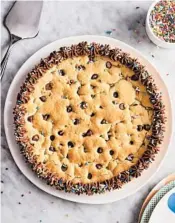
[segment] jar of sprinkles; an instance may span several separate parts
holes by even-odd
[[[161,47],[168,48],[175,48],[175,0],[161,0],[153,3],[150,8],[147,15],[146,24],[146,30],[148,35],[152,42]]]

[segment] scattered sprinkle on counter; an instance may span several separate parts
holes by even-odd
[[[164,42],[175,43],[175,0],[160,0],[155,6],[151,12],[150,17],[150,24],[155,35],[162,40],[166,41]]]
[[[108,35],[111,35],[112,33],[112,31],[108,30],[104,32]]]

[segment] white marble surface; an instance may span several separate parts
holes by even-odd
[[[117,29],[112,32],[111,36],[127,43],[139,50],[154,64],[160,72],[162,77],[167,85],[173,101],[173,109],[175,102],[175,75],[174,71],[175,65],[175,51],[162,49],[159,49],[149,41],[146,35],[144,26],[143,25],[148,8],[151,2],[147,1],[123,2],[118,1],[116,2],[44,2],[44,5],[39,35],[34,39],[26,40],[19,42],[13,49],[9,61],[2,87],[2,113],[7,92],[14,75],[27,58],[43,46],[57,39],[64,37],[73,35],[90,34],[106,35],[105,30]],[[135,194],[127,198],[112,204],[100,205],[85,205],[73,203],[56,198],[41,191],[29,182],[20,172],[13,161],[6,142],[3,127],[2,128],[2,147],[1,151],[2,165],[2,180],[1,184],[2,198],[2,221],[5,223],[35,223],[39,222],[48,223],[84,223],[88,222],[95,223],[99,222],[104,223],[136,223],[138,218],[139,211],[145,197],[153,186],[160,180],[167,175],[175,171],[175,137],[169,147],[169,152],[164,161],[160,169],[149,183]],[[1,49],[4,54],[8,41],[8,33],[1,23],[2,29],[2,40]],[[4,17],[12,2],[2,2],[2,10],[1,17]],[[136,6],[141,7],[136,10]]]

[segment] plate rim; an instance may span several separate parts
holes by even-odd
[[[154,210],[159,203],[164,197],[168,193],[173,189],[175,188],[174,185],[175,187],[175,180],[172,181],[166,185],[161,188],[150,200],[145,208],[145,209],[139,223],[149,223],[149,221]],[[158,200],[156,204],[155,204],[153,209],[151,213],[149,214],[148,211],[149,213],[151,208],[149,207],[153,204],[151,203],[154,203],[157,198]],[[148,221],[148,222],[143,221],[146,219],[144,219],[147,214],[150,215]],[[161,198],[161,193],[163,193],[162,197]]]
[[[152,212],[150,217],[149,222],[150,223],[152,222],[153,223],[153,221],[152,219],[156,212],[156,207],[157,209],[160,205],[162,201],[163,203],[164,199],[167,199],[167,195],[168,197],[171,193],[175,193],[175,187],[174,187],[171,189],[165,194],[164,195],[159,201],[153,210],[153,212]]]
[[[147,195],[146,198],[145,198],[140,210],[139,216],[139,220],[138,221],[140,222],[144,211],[149,202],[157,192],[165,186],[169,184],[170,182],[175,181],[175,172],[174,172],[170,174],[169,175],[158,182]]]
[[[159,169],[163,162],[168,152],[168,151],[172,136],[172,105],[171,107],[172,100],[168,90],[165,83],[160,74],[153,64],[140,52],[131,46],[119,40],[110,37],[94,35],[82,35],[80,36],[72,36],[56,40],[46,45],[38,50],[27,59],[22,65],[17,72],[13,80],[10,85],[6,98],[4,109],[4,125],[5,133],[9,149],[15,162],[19,169],[29,181],[42,190],[50,194],[63,199],[75,202],[90,204],[102,204],[114,202],[125,198],[133,194],[139,190],[148,183],[155,174]],[[131,191],[120,198],[116,197],[112,197],[108,198],[109,193],[115,193],[116,190],[99,195],[88,196],[86,195],[82,195],[78,196],[55,190],[53,191],[57,191],[57,193],[51,192],[52,190],[50,186],[47,190],[48,185],[42,185],[42,179],[40,184],[33,181],[32,172],[31,175],[32,176],[26,175],[25,169],[27,165],[23,161],[24,167],[20,166],[19,162],[17,161],[17,157],[15,157],[15,152],[13,151],[13,147],[11,147],[10,136],[8,136],[7,116],[8,106],[8,101],[10,97],[11,92],[16,82],[16,79],[19,83],[18,77],[23,76],[19,73],[23,71],[28,63],[32,63],[32,60],[36,58],[42,58],[48,56],[48,52],[44,57],[45,51],[46,51],[53,46],[60,45],[63,41],[68,43],[66,45],[69,45],[83,41],[102,43],[104,41],[113,43],[107,43],[110,45],[115,45],[115,47],[122,48],[122,51],[124,47],[128,50],[130,55],[131,53],[130,51],[139,56],[138,60],[142,59],[146,63],[148,63],[153,70],[154,70],[163,86],[166,93],[168,97],[167,100],[168,100],[169,112],[170,118],[169,116],[170,122],[169,131],[168,144],[165,151],[163,156],[159,162],[157,167],[155,167],[155,172],[150,175],[142,184],[132,191]],[[34,64],[36,64],[40,61],[37,59]],[[96,197],[98,199],[91,199],[91,197]],[[24,73],[28,74],[28,71]],[[39,56],[42,54],[44,56]],[[133,180],[129,183],[130,183],[135,180]],[[117,191],[121,191],[121,189]],[[32,66],[30,69],[31,70]],[[27,75],[22,75],[25,76]]]

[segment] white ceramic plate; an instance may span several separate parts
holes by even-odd
[[[171,174],[166,177],[157,184],[150,192],[146,198],[141,208],[139,216],[139,221],[137,222],[141,222],[141,219],[144,211],[151,200],[156,193],[171,182],[174,181],[175,181],[175,173],[174,173],[172,174]]]
[[[6,100],[4,114],[4,122],[6,135],[8,144],[12,155],[17,165],[23,174],[34,184],[38,187],[46,192],[58,197],[68,200],[76,202],[94,204],[100,204],[113,202],[124,198],[134,193],[135,192],[148,182],[148,181],[158,169],[164,157],[167,152],[171,134],[172,130],[172,114],[171,109],[170,98],[166,87],[164,83],[159,74],[146,58],[133,48],[126,44],[120,41],[108,37],[98,36],[91,36],[88,35],[84,36],[78,36],[61,39],[54,42],[44,47],[37,52],[32,56],[25,62],[17,73],[9,89]],[[145,170],[142,175],[138,178],[133,180],[129,183],[125,185],[119,190],[115,190],[111,192],[106,192],[105,194],[89,196],[85,195],[81,195],[79,196],[71,193],[67,193],[56,190],[48,185],[34,174],[25,162],[21,154],[18,146],[15,140],[13,128],[13,116],[12,112],[16,102],[16,97],[22,83],[24,81],[27,74],[36,64],[40,62],[40,59],[46,57],[53,51],[58,49],[63,46],[67,46],[81,42],[82,41],[93,42],[97,42],[103,44],[108,44],[112,47],[116,47],[120,48],[124,51],[130,53],[132,57],[138,58],[141,63],[146,66],[147,71],[155,78],[157,84],[161,90],[163,96],[163,100],[166,107],[166,114],[167,118],[165,136],[160,151],[155,160],[148,170]]]
[[[150,218],[149,223],[163,223],[167,222],[170,223],[174,223],[175,221],[175,214],[168,206],[168,200],[169,200],[171,195],[174,194],[175,194],[175,188],[174,188],[170,190],[159,202],[156,206]],[[175,207],[175,203],[174,201],[174,205]]]
[[[148,203],[144,210],[140,223],[149,223],[151,216],[154,211],[154,210],[157,206],[163,197],[166,196],[167,193],[169,193],[169,191],[175,188],[175,182],[174,180],[169,183],[161,188],[151,199]],[[174,212],[174,195],[172,196],[168,202],[169,202],[169,205],[168,205]],[[164,223],[170,223],[167,218],[167,221],[163,222]],[[162,215],[163,213],[163,209],[162,212],[159,213],[159,215]],[[161,223],[158,221],[154,222],[157,223]]]

